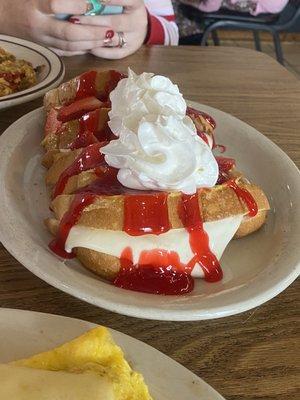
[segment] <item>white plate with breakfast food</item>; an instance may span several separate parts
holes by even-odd
[[[137,317],[164,320],[195,320],[222,317],[238,313],[260,305],[285,289],[299,274],[300,252],[298,242],[300,231],[299,205],[300,185],[299,171],[288,157],[273,143],[247,124],[216,109],[195,103],[186,104],[176,85],[166,78],[149,74],[136,75],[130,70],[128,78],[116,71],[89,71],[46,94],[45,108],[36,110],[17,121],[0,138],[0,177],[1,183],[0,236],[3,244],[23,265],[39,277],[57,288],[98,306],[120,313]]]
[[[65,399],[70,398],[96,400],[179,400],[187,398],[191,400],[225,400],[219,394],[201,379],[179,364],[150,346],[119,332],[87,322],[60,316],[12,309],[0,309],[0,368],[1,374],[0,396],[1,400],[44,399]]]
[[[65,69],[61,59],[51,50],[35,43],[26,40],[4,35],[0,35],[0,110],[29,101],[41,96],[61,82],[64,76]]]

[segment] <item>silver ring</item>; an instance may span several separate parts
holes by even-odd
[[[119,40],[118,47],[121,48],[125,47],[127,45],[127,41],[126,43],[124,32],[120,31],[121,32],[117,32]]]

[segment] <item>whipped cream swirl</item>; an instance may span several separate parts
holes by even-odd
[[[141,119],[149,114],[162,115],[177,115],[184,117],[186,113],[186,103],[182,95],[179,91],[178,86],[173,84],[170,79],[160,75],[155,76],[151,73],[144,73],[140,75],[136,75],[130,68],[128,71],[128,78],[122,79],[118,84],[116,89],[110,93],[110,98],[112,107],[109,114],[110,120],[110,127],[116,136],[120,136],[123,129],[125,127],[135,132],[137,131]]]
[[[117,138],[101,149],[108,164],[119,169],[118,178],[121,184],[129,188],[141,190],[148,190],[181,191],[187,194],[194,194],[199,187],[211,187],[215,185],[218,178],[218,166],[209,146],[202,139],[198,137],[194,123],[186,114],[186,104],[176,85],[166,78],[161,76],[145,73],[138,76],[129,70],[129,77],[120,81],[117,87],[111,94],[112,109],[110,113],[110,127]]]

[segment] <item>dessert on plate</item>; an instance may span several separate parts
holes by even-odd
[[[1,378],[0,393],[1,400],[7,400],[11,399],[18,400],[63,400],[72,398],[78,400],[152,400],[148,389],[141,374],[132,370],[125,358],[122,350],[113,340],[108,330],[103,327],[98,327],[87,332],[79,337],[52,350],[35,355],[27,359],[20,360],[7,364],[0,364],[0,374]]]
[[[236,168],[235,160],[214,154],[217,148],[214,135],[216,123],[209,115],[188,106],[178,88],[168,78],[148,73],[137,75],[129,69],[128,77],[116,71],[98,71],[94,70],[83,74],[49,92],[44,101],[46,113],[45,134],[42,144],[45,150],[43,165],[47,168],[46,181],[51,193],[51,209],[55,215],[46,221],[46,225],[55,238],[48,247],[59,256],[65,258],[77,257],[85,267],[122,288],[157,294],[182,294],[190,292],[194,285],[194,278],[203,278],[209,282],[221,281],[223,274],[219,261],[230,239],[248,235],[260,228],[265,222],[269,204],[263,190],[251,182]]]

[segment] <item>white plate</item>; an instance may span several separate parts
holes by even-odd
[[[97,326],[85,321],[55,315],[8,309],[0,309],[0,363],[8,362],[30,356],[40,352],[49,350],[82,334],[88,330]],[[155,400],[225,400],[217,392],[201,379],[187,369],[152,347],[115,330],[111,330],[114,340],[123,350],[126,357],[133,369],[142,373],[149,388],[151,394]],[[153,360],[157,360],[153,369]]]
[[[300,249],[299,245],[300,229],[300,175],[298,170],[289,158],[274,144],[253,128],[231,116],[215,109],[197,104],[198,108],[206,111],[214,117],[218,123],[217,134],[217,141],[227,146],[229,156],[236,158],[239,169],[246,172],[247,176],[263,188],[270,200],[272,209],[269,214],[267,223],[260,231],[245,238],[231,242],[222,259],[224,278],[221,282],[212,284],[198,279],[194,291],[188,295],[172,297],[138,293],[121,289],[101,280],[86,270],[75,260],[63,262],[48,250],[47,245],[51,238],[43,223],[43,219],[49,215],[49,202],[44,181],[44,170],[40,164],[42,152],[40,142],[43,129],[43,109],[36,110],[17,121],[0,137],[0,197],[1,201],[0,216],[0,237],[4,245],[16,259],[36,275],[50,284],[64,291],[95,305],[123,314],[143,318],[165,320],[196,320],[222,317],[238,313],[255,307],[272,298],[286,288],[299,274]]]
[[[35,43],[14,37],[3,35],[0,34],[0,46],[17,57],[19,59],[23,59],[32,63],[34,68],[35,67],[43,65],[44,67],[42,72],[37,77],[38,83],[32,87],[22,91],[6,96],[0,97],[0,110],[26,102],[30,101],[41,96],[51,89],[57,86],[62,80],[64,76],[65,70],[64,66],[61,60],[54,52],[49,49]]]

